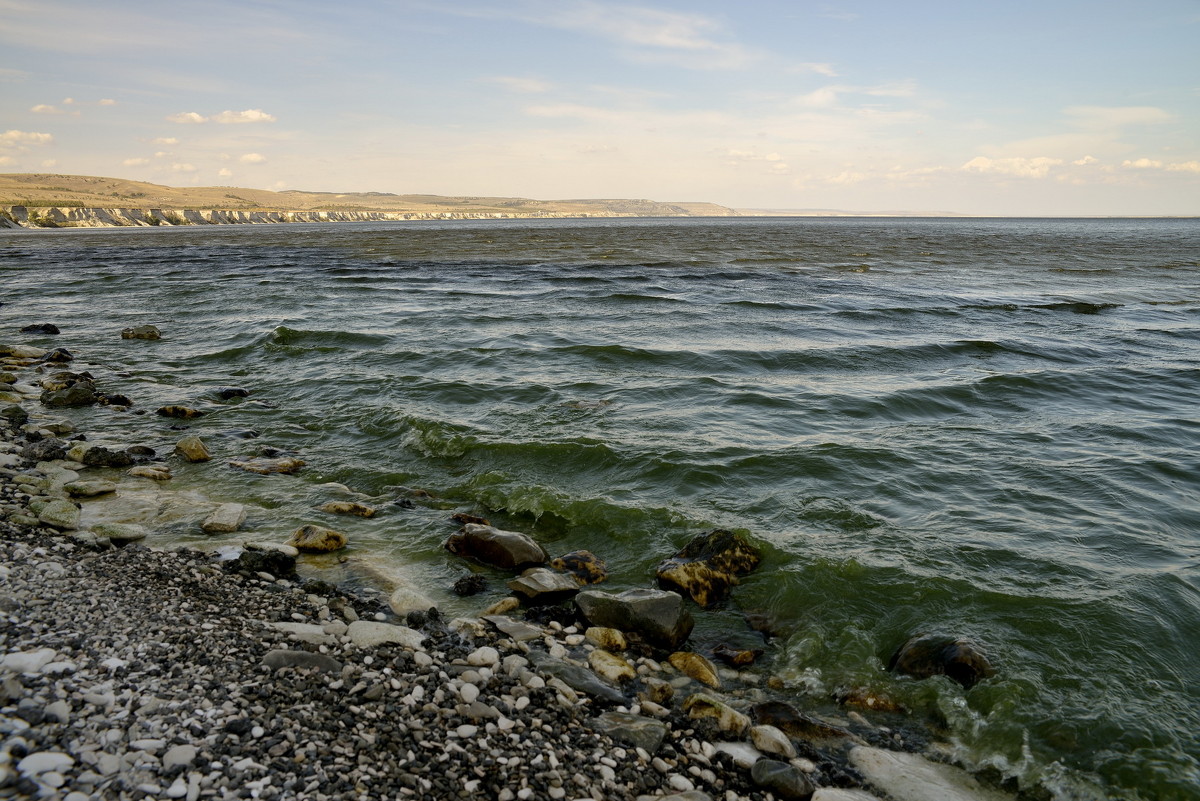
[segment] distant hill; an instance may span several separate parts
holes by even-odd
[[[106,208],[228,209],[242,211],[301,211],[380,212],[426,214],[453,213],[531,216],[651,216],[655,217],[736,216],[735,211],[715,204],[695,202],[671,203],[640,199],[594,199],[540,200],[516,197],[443,196],[418,194],[405,195],[380,192],[339,193],[292,190],[278,192],[234,187],[175,187],[116,178],[51,174],[0,174],[0,206]]]

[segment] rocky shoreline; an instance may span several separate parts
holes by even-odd
[[[599,604],[617,596],[590,590],[563,604],[529,605],[512,596],[471,617],[446,620],[433,609],[405,610],[319,582],[303,582],[294,572],[295,552],[286,546],[252,546],[230,561],[194,550],[153,550],[142,526],[80,529],[78,510],[92,490],[113,492],[86,474],[101,467],[127,467],[150,481],[169,476],[169,463],[61,439],[81,436],[43,413],[61,393],[89,391],[113,406],[129,400],[55,377],[71,354],[11,344],[0,350],[0,798],[88,799],[367,798],[624,799],[813,799],[817,801],[995,801],[1012,797],[917,751],[939,754],[919,730],[886,725],[855,710],[833,720],[793,708],[781,684],[750,669],[718,666],[688,648],[676,625],[663,640],[646,633],[660,630],[620,615],[604,622]],[[670,603],[691,604],[676,593],[647,589],[620,594]],[[461,535],[485,536],[483,521],[465,521]],[[679,572],[692,564],[681,551],[671,568]]]

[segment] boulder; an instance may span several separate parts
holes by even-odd
[[[333,514],[353,515],[365,518],[370,518],[374,516],[377,510],[373,507],[354,502],[346,501],[331,501],[321,506],[320,511]]]
[[[20,330],[21,333],[27,333],[47,335],[56,335],[60,334],[60,330],[56,325],[48,323],[34,324],[24,326]]]
[[[669,655],[668,662],[686,676],[715,689],[719,689],[721,685],[715,666],[707,659],[700,655],[692,652],[676,652]]]
[[[307,463],[303,460],[291,457],[283,457],[279,458],[257,458],[241,461],[229,461],[230,466],[250,472],[264,475],[275,474],[293,474],[299,471]]]
[[[204,416],[205,412],[193,408],[180,405],[169,405],[160,407],[156,411],[157,415],[170,418],[181,419],[193,419]]]
[[[849,762],[869,783],[897,801],[1014,801],[1013,797],[1006,793],[986,788],[962,769],[948,765],[935,763],[917,754],[897,752],[859,745],[849,752]]]
[[[750,719],[744,714],[734,709],[723,702],[704,694],[694,694],[685,699],[682,705],[682,711],[693,719],[711,719],[721,731],[740,737],[751,725]]]
[[[198,436],[192,435],[181,438],[176,444],[174,451],[184,458],[187,462],[203,462],[211,460],[212,457],[204,442]]]
[[[27,422],[29,418],[28,412],[20,405],[15,403],[4,406],[0,411],[0,420],[8,422],[11,426],[18,427],[22,426]]]
[[[159,464],[153,464],[151,465],[142,465],[136,466],[127,471],[127,475],[134,477],[141,477],[159,481],[166,481],[171,479],[172,475],[168,466]]]
[[[641,749],[652,755],[659,751],[669,730],[666,724],[654,719],[627,713],[610,711],[602,714],[591,722],[591,727],[597,732],[608,735],[614,740]]]
[[[580,585],[589,585],[601,583],[608,577],[607,567],[604,561],[588,550],[580,550],[568,553],[554,559],[550,563],[551,567],[561,572],[571,574]]]
[[[284,548],[289,548],[290,553],[274,547],[267,547],[253,543],[246,543],[246,548],[233,563],[237,568],[253,574],[265,572],[279,578],[290,576],[295,573],[297,551],[289,546],[280,546]]]
[[[982,679],[995,675],[995,671],[981,646],[969,639],[939,634],[925,634],[912,637],[896,651],[888,665],[888,670],[917,678],[924,678],[944,674],[968,690]]]
[[[445,546],[450,552],[493,566],[506,569],[514,569],[545,564],[549,560],[546,552],[530,537],[522,533],[503,530],[479,524],[466,524],[446,541]]]
[[[672,557],[662,562],[657,568],[656,575],[661,585],[684,592],[702,607],[710,606],[727,598],[738,577],[749,573],[762,561],[759,552],[740,535],[726,530],[717,530],[692,540]]]
[[[409,627],[374,621],[358,620],[350,623],[346,632],[353,644],[360,648],[372,648],[384,644],[399,644],[410,650],[423,650],[422,643],[425,639],[425,635]]]
[[[61,364],[73,361],[75,357],[65,348],[56,348],[46,353],[42,359],[44,362]]]
[[[72,497],[94,497],[115,492],[118,484],[110,481],[100,480],[82,480],[65,483],[63,487]]]
[[[507,586],[519,595],[529,600],[543,603],[559,601],[579,591],[579,585],[574,577],[542,567],[533,567],[525,570],[519,577],[508,582]]]
[[[66,442],[55,438],[48,438],[26,445],[21,452],[21,456],[26,459],[35,462],[53,461],[65,458],[67,454]]]
[[[303,552],[328,552],[338,550],[347,545],[347,539],[345,535],[334,530],[314,525],[305,525],[294,532],[286,543]]]
[[[244,505],[237,503],[226,503],[220,505],[207,516],[201,524],[201,529],[207,533],[227,533],[237,531],[246,520],[247,515]]]
[[[751,716],[756,724],[772,726],[780,730],[790,737],[808,740],[821,740],[850,737],[851,732],[803,714],[789,704],[778,701],[768,701],[753,706],[750,711]]]
[[[79,508],[69,501],[64,499],[55,498],[44,501],[34,501],[30,503],[31,510],[37,515],[40,522],[51,527],[63,530],[74,530],[79,528],[80,514]]]
[[[809,777],[797,768],[787,763],[769,759],[763,759],[755,763],[751,770],[751,778],[755,784],[772,792],[778,799],[801,800],[810,798],[815,789]]]
[[[123,329],[121,333],[121,338],[126,339],[157,340],[161,339],[161,332],[155,325],[142,325]]]
[[[111,450],[103,446],[93,445],[82,453],[81,463],[88,466],[119,468],[125,468],[133,465],[133,457],[123,450]]]
[[[43,391],[40,396],[40,401],[43,405],[51,407],[77,407],[93,405],[99,401],[95,386],[90,380],[81,380],[59,389]]]
[[[690,634],[695,622],[684,607],[682,596],[676,593],[652,589],[635,589],[616,594],[595,590],[581,591],[574,600],[583,615],[592,626],[616,628],[624,632],[636,633],[653,645],[668,649],[677,648]]]
[[[116,545],[125,544],[142,540],[147,537],[147,531],[144,527],[134,524],[110,523],[99,523],[91,526],[91,530],[96,536],[106,538]]]
[[[624,695],[614,687],[603,681],[589,669],[562,661],[540,651],[532,651],[527,655],[539,672],[549,677],[558,678],[573,690],[587,694],[598,700],[614,704],[624,704],[629,703]]]

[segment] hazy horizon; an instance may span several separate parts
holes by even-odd
[[[940,211],[989,216],[1189,216],[1200,213],[1200,63],[1193,43],[1200,31],[1200,5],[1182,0],[1133,7],[1120,4],[1018,2],[997,7],[925,2],[900,6],[878,2],[780,3],[652,2],[612,4],[583,0],[516,0],[510,3],[364,2],[351,9],[309,2],[209,3],[201,15],[183,6],[140,8],[0,0],[6,20],[1,30],[0,172],[43,172],[121,177],[176,186],[216,185],[335,192],[706,201],[734,208]]]

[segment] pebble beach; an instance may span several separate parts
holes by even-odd
[[[615,628],[595,625],[576,603],[530,605],[513,596],[469,616],[449,619],[433,608],[401,614],[378,597],[302,578],[289,546],[249,543],[235,557],[190,549],[160,550],[141,526],[87,531],[77,513],[92,493],[121,492],[111,460],[83,459],[87,435],[64,423],[42,402],[71,353],[30,347],[11,337],[0,356],[0,798],[89,799],[400,799],[404,798],[573,799],[752,799],[997,801],[1014,797],[945,762],[946,749],[917,723],[903,725],[852,709],[832,720],[799,708],[779,679],[749,667],[719,666],[681,643],[667,649]],[[169,481],[171,460],[188,458],[185,448],[167,458],[130,449],[131,481]]]

